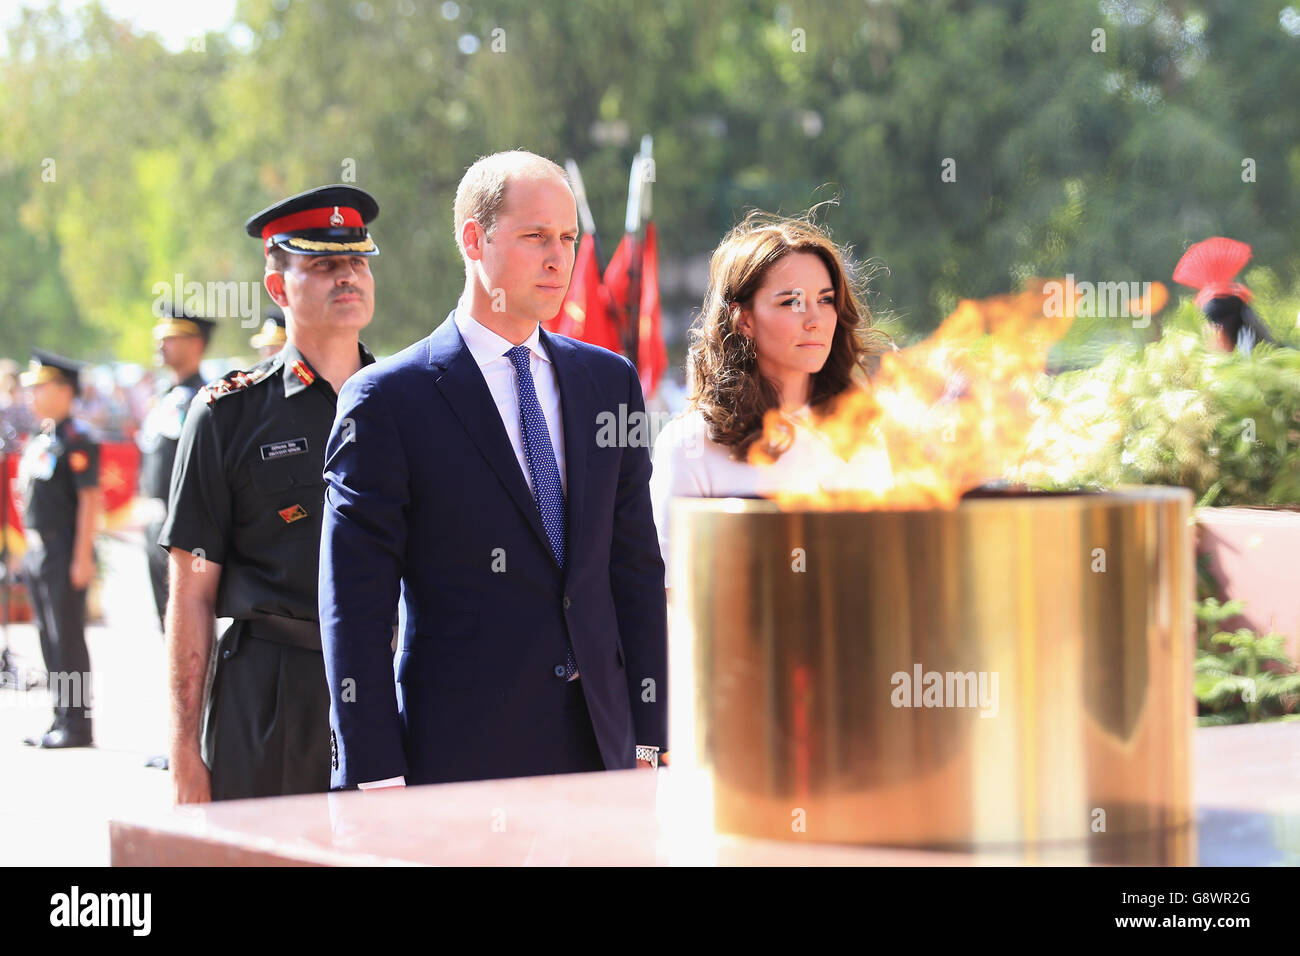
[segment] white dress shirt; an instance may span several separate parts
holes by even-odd
[[[466,345],[479,367],[497,407],[527,486],[533,490],[522,439],[517,381],[514,365],[506,354],[514,345],[474,319],[461,301],[454,312],[454,320]],[[540,339],[540,326],[536,326],[524,344],[530,351],[530,363],[535,389],[554,451],[562,487],[567,492],[567,473],[564,450],[562,410],[558,380],[554,367]]]

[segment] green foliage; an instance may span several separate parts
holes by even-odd
[[[1219,627],[1227,620],[1240,614],[1244,606],[1241,601],[1229,601],[1222,604],[1212,597],[1198,603],[1196,611],[1198,622],[1198,650],[1195,665],[1194,691],[1200,708],[1199,725],[1209,725],[1258,721],[1262,718],[1294,713],[1300,706],[1300,674],[1285,652],[1283,635],[1273,633],[1261,636],[1246,627],[1229,632]]]
[[[0,351],[17,355],[33,340],[94,358],[144,359],[153,285],[178,273],[198,281],[259,280],[264,262],[240,227],[245,217],[285,194],[350,176],[379,198],[376,314],[366,340],[386,352],[425,334],[451,308],[463,277],[450,228],[452,195],[462,169],[481,154],[518,145],[580,162],[608,254],[621,228],[629,159],[642,131],[656,136],[656,210],[664,263],[699,262],[748,206],[795,212],[837,195],[841,203],[825,217],[838,238],[878,265],[872,307],[894,314],[911,337],[933,328],[960,298],[1002,293],[1027,277],[1073,274],[1089,281],[1166,280],[1186,244],[1216,233],[1247,239],[1277,280],[1278,301],[1294,294],[1300,251],[1300,112],[1276,107],[1300,95],[1296,40],[1278,25],[1288,0],[1082,3],[942,0],[787,0],[537,3],[533,0],[475,0],[447,19],[442,4],[394,0],[241,0],[231,32],[204,36],[203,50],[174,51],[116,21],[95,2],[68,12],[52,1],[16,17],[0,58],[0,200],[18,221],[0,240]],[[213,348],[226,354],[245,350],[248,331],[227,322]],[[698,305],[701,287],[665,298],[676,322]],[[1100,329],[1082,344],[1145,340]],[[57,160],[57,182],[40,176],[46,158]],[[1256,164],[1256,181],[1242,181],[1243,157]],[[940,175],[952,159],[955,181]]]
[[[1300,350],[1258,346],[1251,356],[1207,352],[1199,332],[1183,331],[1194,308],[1185,302],[1157,342],[1111,346],[1097,366],[1061,374],[1043,383],[1040,407],[1045,423],[1031,452],[1042,464],[1023,469],[1019,478],[1053,488],[1083,485],[1158,484],[1191,488],[1201,505],[1300,505]]]

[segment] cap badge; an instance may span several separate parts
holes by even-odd
[[[344,223],[344,218],[339,211],[339,207],[335,205],[334,211],[329,220],[330,225],[333,227],[341,227]]]

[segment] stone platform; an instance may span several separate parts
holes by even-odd
[[[110,822],[113,865],[737,865],[1004,865],[1009,864],[1300,865],[1300,722],[1201,729],[1196,732],[1197,827],[1179,833],[1101,838],[1088,845],[1030,849],[1010,847],[974,852],[827,845],[801,834],[788,841],[747,840],[714,832],[702,808],[698,777],[679,770],[629,771],[446,784],[369,793],[351,792],[231,802],[119,815]]]

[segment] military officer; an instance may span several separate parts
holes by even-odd
[[[166,624],[171,694],[170,762],[175,800],[182,803],[328,790],[330,775],[329,700],[321,651],[317,602],[317,575],[324,490],[322,464],[340,387],[354,372],[374,359],[357,337],[374,315],[374,283],[369,262],[379,252],[366,227],[378,214],[377,202],[360,188],[335,184],[301,193],[263,210],[246,223],[247,233],[260,239],[266,259],[264,286],[287,315],[287,343],[274,357],[206,385],[184,422],[160,544],[169,550],[170,590]],[[215,616],[235,619],[219,642],[211,693],[202,707]]]
[[[86,590],[94,574],[93,537],[99,513],[99,447],[86,424],[73,420],[70,413],[79,388],[80,363],[34,348],[30,369],[21,376],[22,384],[30,389],[30,403],[41,428],[26,444],[19,469],[27,548],[24,566],[54,706],[54,720],[46,734],[26,739],[28,745],[51,749],[91,746],[92,738],[90,662],[85,637]]]
[[[153,330],[160,360],[168,371],[168,381],[163,392],[155,398],[142,424],[137,441],[142,454],[138,492],[149,508],[146,523],[146,551],[155,603],[161,627],[164,623],[167,595],[167,554],[156,545],[166,516],[172,469],[183,423],[192,400],[205,383],[199,368],[215,324],[212,320],[188,315],[178,308],[159,320]]]
[[[286,323],[283,312],[274,306],[267,310],[265,322],[259,332],[250,337],[250,345],[257,350],[260,357],[264,359],[273,356],[285,345],[287,338],[285,329]]]

